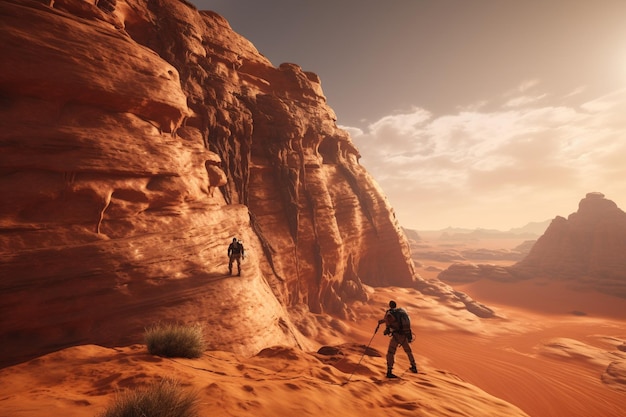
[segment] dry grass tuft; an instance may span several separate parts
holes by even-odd
[[[198,397],[196,392],[186,391],[181,387],[179,382],[168,379],[164,379],[147,387],[122,392],[118,394],[109,406],[99,417],[196,417],[199,415],[198,410]]]
[[[166,357],[195,358],[202,356],[205,346],[202,329],[200,325],[167,324],[157,324],[145,330],[145,337],[147,348],[150,354]]]

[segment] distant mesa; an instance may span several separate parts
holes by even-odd
[[[580,201],[578,211],[572,214],[566,219],[559,216],[554,219],[542,237],[540,237],[527,256],[511,268],[514,273],[525,277],[541,275],[542,276],[573,280],[582,285],[600,290],[609,294],[626,297],[626,214],[612,201],[605,198],[604,193],[592,192]]]
[[[445,270],[438,275],[439,279],[445,282],[458,284],[474,282],[483,279],[488,279],[501,282],[509,282],[514,281],[514,278],[510,272],[510,267],[506,267],[489,264],[476,264],[463,262],[459,262],[451,265]]]
[[[567,219],[559,216],[552,220],[548,228],[532,247],[527,255],[515,265],[508,267],[500,267],[492,265],[454,264],[440,274],[439,278],[446,282],[470,282],[485,278],[500,281],[514,281],[538,277],[575,283],[577,288],[595,289],[607,294],[626,297],[626,213],[600,192],[590,192],[580,201],[578,211],[569,215]]]
[[[429,260],[441,262],[474,262],[484,260],[515,261],[520,261],[527,255],[534,244],[535,240],[523,241],[520,245],[510,250],[504,249],[470,248],[461,250],[452,248],[444,250],[439,249],[434,249],[428,245],[423,245],[415,244],[411,240],[411,251],[414,263],[420,263],[420,260]]]
[[[439,230],[423,231],[424,236],[415,230],[402,228],[411,248],[411,253],[415,266],[421,266],[423,260],[428,260],[440,262],[477,262],[485,260],[514,261],[520,261],[527,255],[538,237],[542,235],[550,223],[550,219],[543,222],[532,222],[522,227],[514,228],[505,231],[479,228],[475,229],[454,228],[450,227]],[[451,247],[445,250],[438,248],[433,248],[429,241],[437,241],[446,246],[449,242],[462,243],[476,242],[487,239],[528,239],[513,249],[498,249],[476,248],[459,249]]]

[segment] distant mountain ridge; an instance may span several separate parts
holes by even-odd
[[[416,236],[420,237],[424,235],[436,236],[439,240],[475,240],[491,238],[512,238],[535,239],[542,235],[546,230],[551,222],[551,219],[539,222],[530,222],[523,226],[509,229],[508,231],[504,231],[495,229],[479,228],[474,229],[450,227],[438,230],[419,230],[403,228],[406,235],[409,239],[417,240]]]

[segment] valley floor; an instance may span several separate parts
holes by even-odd
[[[406,294],[404,290],[379,289],[375,297],[382,304],[386,298],[398,299],[411,307],[414,326],[419,334],[412,348],[427,365],[453,372],[463,379],[537,417],[586,417],[591,416],[616,417],[626,415],[626,303],[625,299],[595,292],[573,289],[564,283],[530,280],[517,283],[503,283],[481,280],[470,284],[454,285],[455,290],[461,291],[496,311],[500,318],[477,321],[469,318],[464,328],[455,328],[459,321],[446,318],[447,313],[424,308],[413,301],[420,296]],[[447,263],[428,262],[417,271],[425,278],[434,278],[440,269],[445,269]],[[385,348],[378,339],[377,348]],[[490,262],[505,265],[507,262]],[[404,352],[397,352],[401,359]]]

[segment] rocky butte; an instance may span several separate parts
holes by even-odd
[[[626,297],[626,214],[612,201],[605,198],[604,194],[597,192],[590,192],[580,201],[577,212],[571,214],[566,218],[557,215],[544,234],[538,240],[525,258],[512,267],[512,272],[516,274],[540,276],[549,276],[574,282],[580,287],[597,289],[608,294]]]
[[[251,356],[266,346],[282,345],[305,348],[317,329],[309,323],[320,313],[351,319],[350,301],[367,300],[365,285],[414,287],[444,303],[464,306],[483,317],[492,311],[437,281],[425,282],[414,271],[408,244],[382,191],[359,164],[359,153],[347,133],[337,127],[334,113],[326,102],[318,76],[290,63],[274,66],[248,41],[233,31],[222,17],[176,0],[100,0],[94,4],[78,0],[8,0],[0,2],[0,125],[0,194],[0,294],[2,349],[2,366],[72,345],[91,343],[110,346],[141,342],[145,326],[165,319],[204,324],[210,348]],[[233,236],[243,240],[247,253],[242,277],[227,277],[227,247]]]
[[[454,264],[439,275],[441,279],[452,282],[470,282],[485,278],[504,282],[537,277],[563,281],[579,289],[594,289],[607,294],[626,298],[626,213],[600,192],[590,192],[580,201],[578,211],[571,214],[566,218],[557,216],[523,259],[510,267],[490,265]]]

